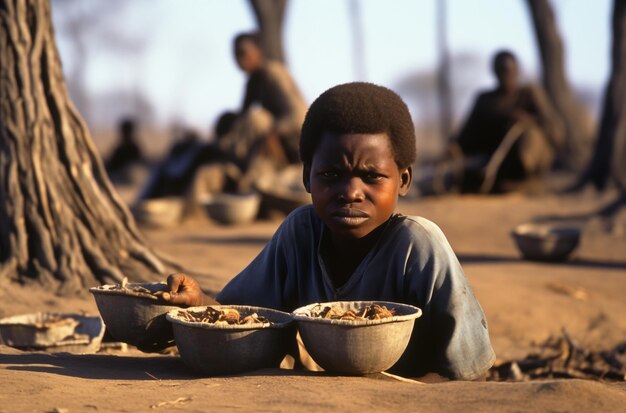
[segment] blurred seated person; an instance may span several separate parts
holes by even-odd
[[[196,172],[202,165],[207,163],[227,161],[228,157],[219,147],[219,141],[209,142],[204,142],[194,130],[188,130],[183,132],[179,139],[172,145],[164,159],[157,164],[153,169],[146,185],[140,195],[139,200],[175,196],[184,196],[193,183]]]
[[[507,135],[518,135],[507,138],[513,145],[505,155],[497,173],[493,190],[497,192],[505,190],[524,180],[539,178],[551,168],[557,150],[561,147],[563,136],[563,127],[543,89],[537,85],[522,85],[519,80],[519,67],[516,57],[509,51],[499,51],[493,59],[493,70],[497,80],[497,88],[479,93],[468,118],[450,149],[451,154],[462,154],[464,166],[463,177],[463,190],[467,192],[475,191],[480,187],[483,177],[480,169],[485,167]]]
[[[136,140],[136,128],[135,121],[130,118],[124,118],[119,124],[119,139],[105,163],[107,171],[113,181],[120,180],[125,180],[129,179],[129,167],[143,162],[144,158],[141,149]]]
[[[298,145],[300,130],[307,108],[306,104],[292,77],[282,63],[264,57],[260,44],[259,34],[255,33],[243,33],[234,38],[234,53],[237,64],[248,76],[242,107],[230,129],[221,141],[221,147],[233,157],[245,173],[258,157],[274,162],[278,168],[288,163],[297,163],[299,159],[298,154]]]

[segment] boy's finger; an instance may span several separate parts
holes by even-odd
[[[169,275],[167,279],[167,283],[169,287],[170,292],[177,292],[178,290],[180,285],[184,283],[185,277],[185,275],[181,273],[174,273]]]
[[[171,304],[185,306],[189,304],[190,298],[187,293],[165,292],[160,292],[158,295],[161,299]]]

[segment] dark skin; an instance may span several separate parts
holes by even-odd
[[[243,39],[236,44],[234,52],[236,63],[244,73],[251,74],[262,66],[264,59],[261,49],[250,39]]]
[[[303,179],[305,187],[311,194],[314,207],[329,231],[329,266],[334,285],[338,287],[344,284],[379,238],[384,225],[395,211],[398,197],[406,195],[410,187],[412,175],[412,166],[401,168],[396,163],[389,138],[385,133],[373,134],[338,134],[326,133],[322,138],[313,158],[311,165],[305,168]]]
[[[373,134],[338,134],[325,133],[315,153],[311,165],[305,165],[303,179],[304,186],[311,194],[315,210],[325,224],[329,234],[329,269],[335,288],[344,284],[377,241],[396,208],[398,197],[406,195],[409,191],[412,177],[412,167],[399,167],[395,161],[389,137],[385,133]],[[195,280],[183,274],[173,274],[168,277],[169,295],[163,294],[164,299],[175,304],[188,306],[218,304],[214,299],[205,295]],[[435,383],[449,380],[436,373],[430,373],[419,380]],[[484,376],[475,381],[484,381]]]
[[[325,133],[315,153],[311,165],[305,166],[303,180],[305,187],[311,194],[314,207],[329,231],[329,244],[330,271],[335,287],[343,285],[378,239],[385,224],[395,211],[398,197],[406,195],[409,191],[412,177],[412,166],[400,168],[395,161],[389,137],[385,133],[371,134],[346,134],[340,135]],[[163,299],[177,305],[188,306],[218,304],[214,299],[205,295],[195,279],[179,272],[168,277],[169,292],[163,294]]]

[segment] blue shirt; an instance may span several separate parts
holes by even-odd
[[[220,303],[254,305],[290,312],[296,308],[310,303],[343,300],[380,300],[410,304],[422,308],[423,314],[417,321],[407,350],[391,371],[401,374],[417,376],[433,371],[451,378],[469,380],[482,376],[493,364],[495,355],[491,346],[485,316],[451,247],[440,229],[433,223],[421,217],[394,215],[387,224],[379,239],[343,286],[337,288],[333,285],[322,252],[322,243],[325,227],[311,205],[297,208],[288,216],[262,251],[243,271],[227,284],[216,298]]]

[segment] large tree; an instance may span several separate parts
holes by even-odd
[[[555,18],[554,12],[548,0],[526,0],[531,15],[536,39],[540,54],[542,63],[543,83],[547,93],[564,123],[566,135],[563,150],[559,151],[559,159],[561,163],[575,170],[581,170],[588,159],[590,137],[586,127],[583,107],[574,95],[566,76],[565,65],[565,51]]]
[[[282,30],[287,0],[249,0],[255,15],[259,29],[263,49],[265,56],[278,61],[284,62],[284,51],[282,39]]]
[[[128,209],[116,194],[109,180],[86,125],[68,96],[52,25],[49,0],[0,0],[0,278],[8,277],[21,281],[34,279],[62,286],[64,291],[74,291],[97,282],[120,280],[125,276],[137,279],[164,273],[163,265],[141,236]]]

